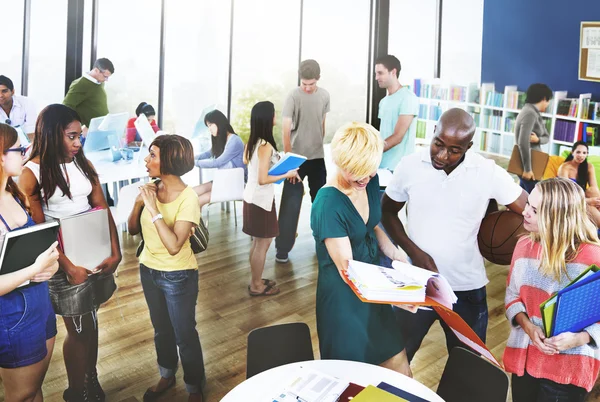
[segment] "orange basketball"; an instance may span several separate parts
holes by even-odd
[[[523,226],[523,215],[508,210],[494,212],[488,215],[482,220],[478,236],[478,243],[480,251],[484,258],[496,264],[503,265],[509,265],[511,261],[514,249],[520,236],[527,233]]]

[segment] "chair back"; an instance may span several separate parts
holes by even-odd
[[[118,202],[117,203],[115,216],[113,217],[117,226],[127,222],[129,215],[133,209],[137,196],[139,193],[139,187],[145,184],[142,180],[134,183],[123,187],[119,190]]]
[[[508,397],[509,383],[508,375],[500,368],[482,357],[462,347],[456,347],[451,350],[436,393],[447,402],[477,402],[481,401],[492,402],[506,402]]]
[[[247,359],[247,379],[266,370],[286,364],[310,360],[314,360],[314,357],[309,327],[306,323],[296,322],[255,329],[248,334]]]
[[[239,201],[243,200],[244,182],[244,168],[231,168],[229,169],[219,169],[214,172],[212,186],[210,203],[233,201]]]

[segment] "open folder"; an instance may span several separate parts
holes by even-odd
[[[440,296],[440,289],[433,288],[432,297],[427,291],[423,301],[409,302],[399,302],[395,300],[376,300],[370,299],[363,294],[349,275],[349,269],[341,272],[347,278],[347,283],[361,301],[370,303],[383,304],[405,304],[431,307],[437,312],[440,317],[450,328],[460,341],[498,366],[503,367],[487,348],[484,343],[473,330],[457,313],[452,310],[452,306],[447,305]],[[410,267],[417,268],[408,264],[400,263],[400,265],[395,261],[394,266],[402,267],[404,264]]]

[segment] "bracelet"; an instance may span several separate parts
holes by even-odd
[[[163,219],[163,217],[161,213],[159,213],[153,217],[152,218],[152,223],[155,223],[157,220],[162,219]]]

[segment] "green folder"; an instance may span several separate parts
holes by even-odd
[[[552,328],[554,323],[555,313],[557,297],[557,293],[555,293],[547,300],[540,304],[540,310],[545,332],[546,337],[550,337],[552,332]],[[600,270],[600,268],[595,265],[591,265],[565,287],[566,288],[592,274]]]

